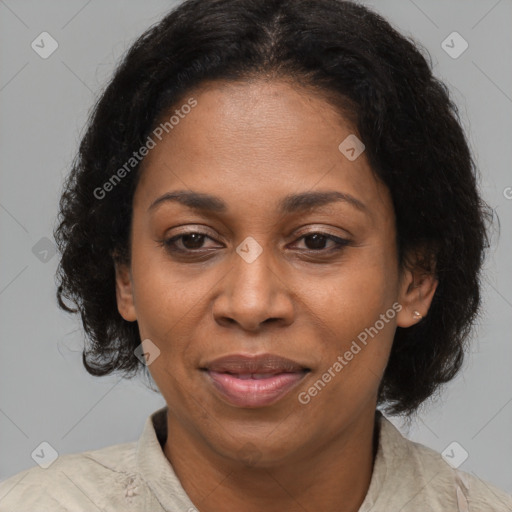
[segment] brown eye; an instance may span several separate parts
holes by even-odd
[[[215,242],[212,238],[205,233],[197,232],[191,232],[178,235],[160,242],[165,246],[167,250],[173,253],[180,253],[192,255],[196,252],[196,255],[211,253],[211,250],[219,248],[219,246],[213,247],[205,247],[204,245],[207,240]],[[304,235],[297,240],[304,240],[305,249],[300,249],[305,253],[309,252],[313,253],[324,254],[339,250],[351,243],[350,240],[337,237],[327,233],[317,232]]]
[[[314,252],[328,252],[337,250],[342,248],[345,246],[350,244],[349,240],[341,238],[325,233],[318,232],[301,236],[298,240],[303,240],[307,250]],[[331,247],[326,246],[330,242],[332,243]]]
[[[163,244],[169,251],[179,253],[188,253],[199,252],[203,249],[212,249],[203,247],[206,240],[208,239],[214,241],[211,237],[204,233],[198,232],[192,232],[188,233],[184,233],[173,237],[163,241]]]
[[[308,249],[319,250],[324,249],[328,239],[326,236],[319,234],[309,235],[304,237],[305,244]]]
[[[181,237],[183,246],[187,249],[197,249],[201,247],[204,241],[205,235],[197,233],[193,233],[189,234],[183,235]]]

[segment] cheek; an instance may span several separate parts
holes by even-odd
[[[321,365],[309,379],[308,385],[300,390],[302,394],[298,395],[299,403],[311,408],[308,413],[310,416],[325,415],[332,417],[334,426],[355,415],[376,397],[390,353],[396,326],[396,303],[388,302],[384,308],[384,294],[379,295],[379,290],[367,288],[367,294],[360,291],[351,298],[344,296],[339,298],[342,307],[328,313],[322,320],[324,330],[320,334],[322,342],[317,348],[321,355]]]
[[[309,395],[319,396],[312,401],[325,404],[329,401],[357,405],[374,396],[377,390],[389,356],[396,327],[396,314],[400,306],[396,301],[396,288],[397,274],[391,252],[385,255],[378,251],[360,251],[354,262],[341,269],[335,280],[330,280],[327,286],[312,286],[309,296],[309,306],[314,312],[321,331],[318,349],[322,351],[322,366],[318,371],[312,387],[305,390]]]
[[[159,357],[150,365],[149,369],[156,383],[169,402],[188,401],[190,392],[190,379],[196,370],[197,352],[207,350],[208,341],[211,325],[204,329],[205,322],[210,322],[211,309],[208,292],[221,277],[215,272],[208,272],[200,269],[186,272],[162,256],[154,257],[150,265],[150,257],[145,258],[134,255],[132,266],[134,281],[137,285],[135,291],[138,324],[142,339],[150,339],[160,350]],[[184,390],[185,382],[189,382]]]
[[[174,331],[181,329],[181,319],[187,320],[189,316],[193,316],[200,307],[201,301],[204,297],[207,284],[184,273],[176,264],[171,261],[164,248],[158,247],[156,242],[145,239],[139,234],[140,242],[134,245],[132,253],[132,271],[134,286],[134,297],[138,323],[143,337],[159,339],[162,343],[170,337]],[[134,239],[138,234],[135,230]]]
[[[337,345],[337,349],[341,349],[349,340],[358,336],[364,329],[373,325],[381,315],[391,308],[397,296],[396,273],[384,261],[375,259],[365,258],[364,254],[360,254],[354,264],[341,268],[335,279],[331,279],[327,282],[321,284],[312,282],[307,295],[310,308],[314,311],[321,323],[341,342]]]

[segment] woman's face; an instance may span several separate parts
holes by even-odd
[[[328,103],[308,92],[279,81],[204,85],[192,95],[197,105],[180,110],[179,120],[148,153],[133,202],[131,267],[117,267],[118,310],[127,321],[137,320],[142,340],[152,341],[144,348],[155,356],[148,367],[169,407],[169,422],[218,454],[232,459],[247,460],[256,444],[259,464],[273,464],[315,451],[358,419],[373,416],[378,388],[387,362],[397,324],[406,327],[413,323],[409,274],[399,275],[394,214],[388,189],[374,178],[364,152],[354,160],[349,139],[343,153],[338,146],[355,131]],[[181,199],[166,197],[179,191]],[[181,236],[167,245],[161,241]]]

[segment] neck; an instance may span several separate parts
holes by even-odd
[[[348,426],[325,440],[323,444],[315,443],[283,462],[256,466],[222,456],[199,438],[192,435],[168,412],[168,436],[165,444],[164,451],[188,496],[201,512],[217,512],[221,510],[243,510],[247,512],[272,512],[318,510],[326,512],[357,512],[365,497],[370,484],[378,439],[378,432],[375,428],[375,408],[365,412]]]

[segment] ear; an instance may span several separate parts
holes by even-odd
[[[118,311],[125,320],[131,322],[137,320],[135,306],[133,291],[133,286],[130,268],[126,263],[120,263],[115,261],[116,289],[116,295]]]
[[[397,326],[407,328],[417,323],[427,315],[438,284],[438,280],[435,275],[434,263],[425,266],[425,262],[417,252],[412,261],[409,261],[401,276],[398,302],[402,305],[402,309],[398,312],[397,319]]]

